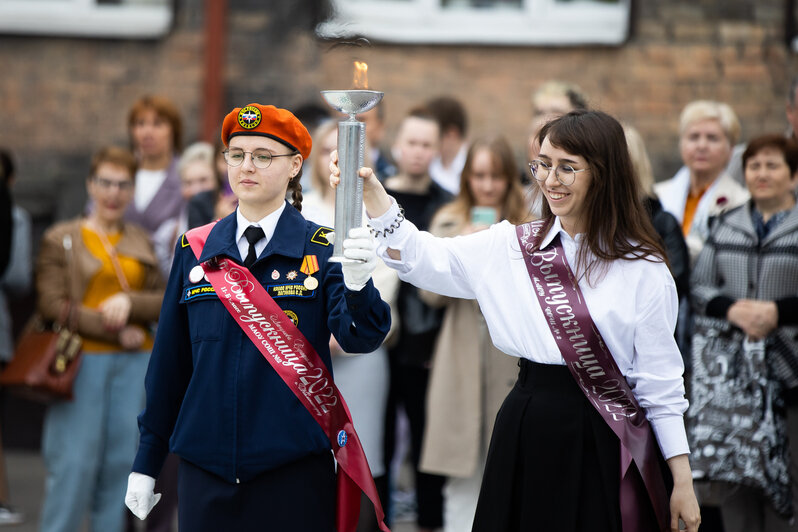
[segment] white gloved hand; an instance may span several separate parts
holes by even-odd
[[[342,269],[345,286],[352,291],[360,291],[366,285],[377,265],[376,242],[368,227],[351,228],[348,238],[343,241],[343,254],[346,259],[356,259],[351,262],[342,262]],[[335,234],[331,232],[326,235],[329,242],[334,242]]]
[[[144,520],[161,498],[161,494],[154,494],[155,479],[147,475],[135,472],[131,472],[128,479],[128,483],[127,492],[125,498],[125,503],[132,513],[141,520]]]

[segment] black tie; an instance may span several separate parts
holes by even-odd
[[[249,244],[248,253],[244,261],[244,267],[250,268],[257,258],[257,253],[254,245],[263,238],[265,238],[265,234],[262,228],[256,225],[251,225],[244,231],[244,235]]]

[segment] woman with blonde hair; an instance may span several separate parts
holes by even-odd
[[[688,247],[691,263],[694,263],[709,233],[709,219],[746,202],[749,197],[747,190],[724,172],[740,134],[740,123],[732,108],[725,103],[707,100],[698,100],[690,103],[683,110],[680,119],[680,153],[685,166],[671,179],[654,186],[665,211],[669,212],[680,222]]]

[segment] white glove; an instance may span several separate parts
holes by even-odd
[[[128,483],[127,492],[125,498],[125,503],[132,513],[141,520],[144,520],[161,498],[161,494],[154,494],[155,479],[147,475],[135,472],[131,472],[128,479]]]
[[[342,262],[342,269],[345,286],[352,291],[360,291],[366,285],[377,265],[376,242],[368,227],[351,228],[348,238],[343,241],[343,252],[346,259],[356,259],[351,262]],[[329,242],[334,242],[335,235],[332,231],[326,235]]]

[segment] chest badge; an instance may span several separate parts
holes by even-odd
[[[271,274],[272,281],[273,280],[278,280],[280,276],[280,274],[277,270],[273,270],[273,271]]]
[[[196,265],[190,270],[188,278],[191,283],[195,284],[201,281],[204,277],[205,273],[203,269],[200,265]]]
[[[289,271],[286,275],[287,280],[291,281],[295,280],[298,274],[297,271],[293,270],[291,271]]]
[[[317,257],[316,255],[305,255],[300,270],[307,275],[303,283],[308,290],[314,290],[318,288],[319,282],[316,278],[312,277],[312,274],[319,271],[319,267]]]

